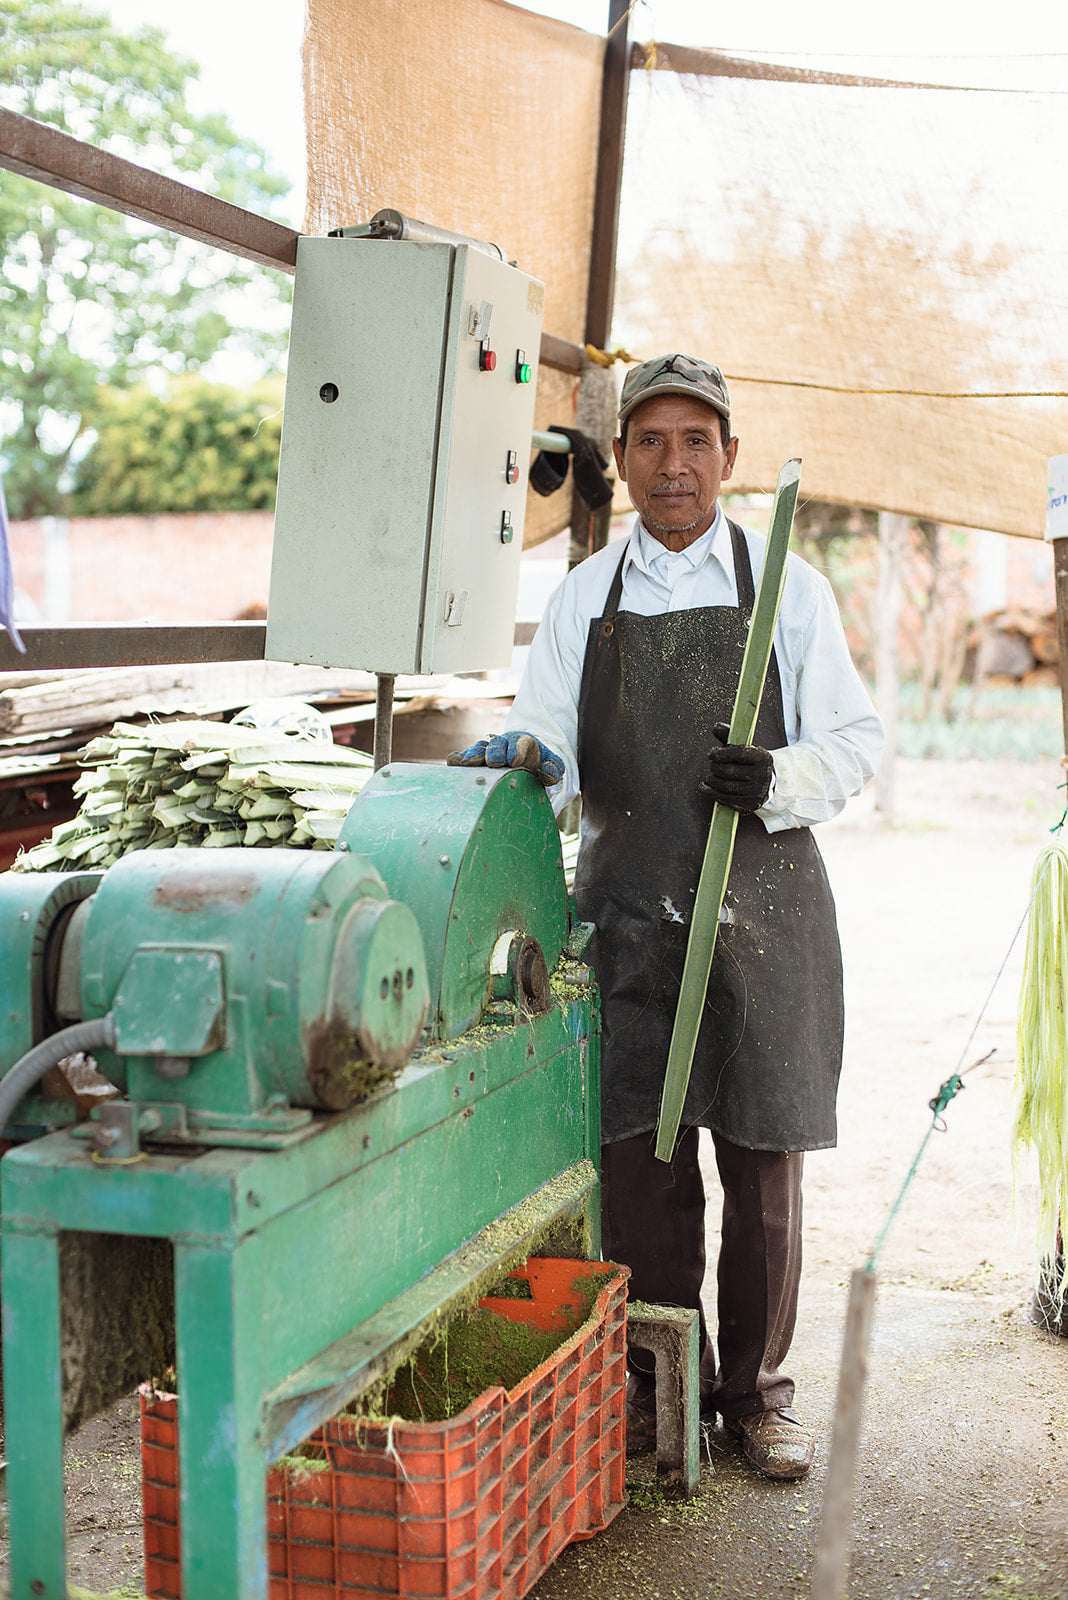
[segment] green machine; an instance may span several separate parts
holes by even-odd
[[[599,1111],[596,997],[581,959],[585,929],[570,928],[557,829],[544,791],[529,774],[387,764],[355,801],[335,850],[143,850],[102,873],[0,876],[0,1125],[15,1142],[0,1165],[5,1419],[13,1600],[66,1595],[62,1471],[63,1430],[175,1359],[181,1398],[181,1555],[184,1592],[194,1600],[261,1600],[267,1594],[265,1468],[397,1363],[433,1322],[536,1248],[596,1256]],[[55,1064],[77,1050],[90,1053],[120,1093],[80,1123],[53,1092]]]

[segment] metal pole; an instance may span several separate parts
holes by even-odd
[[[377,674],[377,684],[373,752],[373,767],[376,772],[391,761],[393,704],[396,676],[391,674]]]
[[[811,1600],[844,1600],[847,1593],[855,1470],[871,1334],[876,1278],[871,1267],[856,1269],[852,1275],[841,1358],[834,1424],[823,1501],[820,1530]]]
[[[604,349],[610,335],[614,296],[615,270],[630,66],[628,36],[629,0],[610,0],[603,72],[597,173],[595,190],[585,330],[586,341]]]
[[[1068,756],[1068,537],[1054,538],[1051,542],[1053,551],[1058,643],[1059,651],[1059,677],[1062,707],[1062,735],[1065,752]]]
[[[1061,699],[1062,709],[1062,733],[1065,752],[1068,757],[1068,537],[1051,539],[1053,550]],[[1050,1333],[1068,1339],[1068,1302],[1060,1306],[1052,1288],[1059,1274],[1061,1260],[1055,1257],[1040,1264],[1032,1304],[1032,1315],[1036,1323]],[[1065,1223],[1062,1215],[1060,1232],[1063,1237]],[[1064,1249],[1062,1240],[1060,1254]]]
[[[592,222],[585,330],[585,341],[599,349],[606,348],[611,332],[629,78],[631,68],[628,35],[630,0],[610,0],[603,70],[597,169]],[[593,514],[573,485],[570,524],[569,569],[607,543],[611,517],[610,505]],[[609,456],[614,417],[606,437],[602,426],[590,427],[589,420],[580,414],[575,425],[590,433],[601,450]],[[580,413],[585,409],[580,387]],[[598,370],[596,380],[603,379]]]
[[[567,435],[550,431],[533,430],[531,442],[534,450],[567,454],[571,447],[571,442]]]

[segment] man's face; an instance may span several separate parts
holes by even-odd
[[[721,484],[732,476],[739,440],[732,437],[725,451],[721,441],[720,415],[700,400],[674,394],[657,396],[638,405],[630,416],[625,450],[617,439],[612,443],[620,478],[627,483],[632,503],[650,532],[670,550],[685,549],[712,525]]]

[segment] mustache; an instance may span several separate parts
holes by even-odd
[[[692,486],[685,482],[675,480],[649,490],[650,496],[664,496],[690,493],[694,492]]]

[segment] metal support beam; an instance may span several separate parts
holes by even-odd
[[[791,67],[777,63],[734,57],[718,52],[656,41],[655,46],[635,42],[628,53],[630,70],[662,70],[702,76],[741,78],[751,80],[869,88],[937,89],[968,93],[975,92],[965,86],[878,78]]]
[[[60,627],[32,627],[20,629],[27,653],[19,655],[7,634],[0,632],[0,672],[30,673],[53,670],[78,670],[87,668],[259,660],[264,658],[266,623],[255,622],[143,625],[130,623],[100,624],[72,624]]]
[[[585,328],[586,342],[604,350],[610,337],[614,301],[615,271],[630,67],[628,39],[629,0],[610,0],[603,73],[598,154],[591,241]],[[611,518],[610,505],[593,514],[573,483],[571,503],[569,569],[607,543]],[[598,446],[605,451],[609,439],[595,435]]]
[[[585,369],[586,358],[582,349],[578,346],[550,334],[542,333],[539,354],[539,363],[552,369],[578,375]]]
[[[20,679],[47,671],[76,671],[91,668],[173,665],[191,663],[258,661],[265,658],[265,625],[264,621],[191,624],[72,624],[60,627],[23,627],[20,632],[27,652],[19,655],[7,634],[0,629],[0,688],[6,673],[17,674]],[[536,624],[516,622],[514,644],[530,644]]]
[[[628,40],[629,0],[610,0],[608,29],[603,70],[600,127],[586,315],[586,341],[604,349],[611,332],[627,102],[630,66]]]
[[[290,227],[254,214],[71,137],[57,129],[5,109],[0,109],[0,166],[4,168],[250,260],[294,273],[298,233]]]
[[[4,168],[208,245],[292,274],[295,270],[298,233],[290,227],[255,214],[72,137],[55,128],[0,107],[0,168]],[[550,334],[542,334],[539,362],[565,372],[580,373],[586,360],[580,347]]]
[[[376,702],[373,745],[373,764],[376,772],[391,762],[393,723],[393,710],[396,675],[379,673],[377,677]]]

